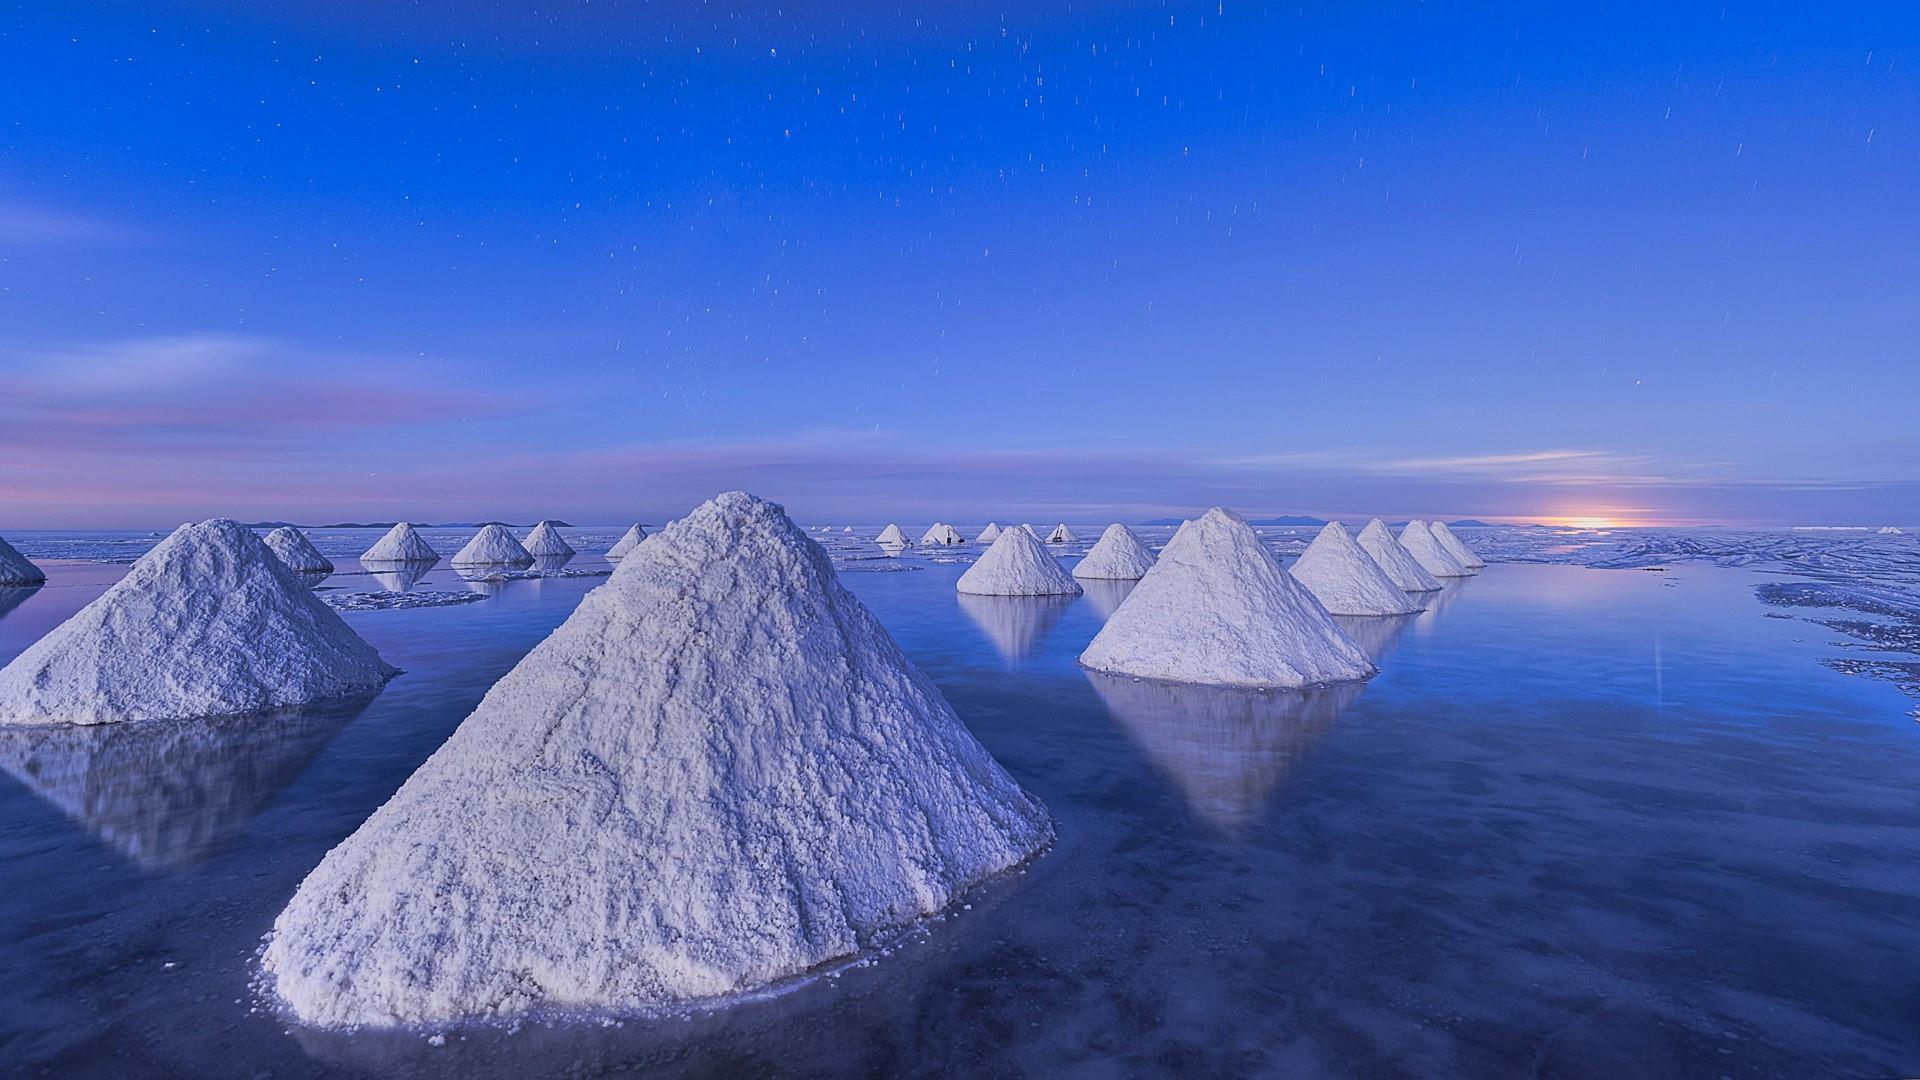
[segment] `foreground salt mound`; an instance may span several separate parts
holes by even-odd
[[[1160,554],[1158,560],[1080,656],[1080,663],[1093,670],[1171,681],[1261,687],[1296,688],[1368,678],[1376,670],[1363,651],[1335,623],[1318,601],[1277,563],[1242,518],[1217,507],[1185,525]]]
[[[401,522],[396,524],[381,539],[359,557],[362,562],[437,562],[441,555],[431,547],[410,523]]]
[[[1375,517],[1359,534],[1357,542],[1396,586],[1406,592],[1428,592],[1437,591],[1444,587],[1441,581],[1425,569],[1397,540],[1383,521]]]
[[[1429,528],[1440,545],[1463,566],[1471,570],[1483,569],[1487,564],[1442,521],[1434,521],[1429,524]]]
[[[953,526],[943,523],[936,523],[922,537],[920,543],[924,545],[959,545],[965,542],[961,534]]]
[[[636,523],[631,526],[627,531],[604,556],[610,561],[617,561],[625,557],[633,551],[648,535],[642,526]]]
[[[373,693],[397,672],[293,575],[250,528],[230,520],[219,519],[181,527],[132,566],[123,579],[0,670],[0,723],[101,723],[232,715]]]
[[[481,529],[451,560],[452,566],[530,566],[534,561],[534,556],[501,524],[489,524]]]
[[[1470,576],[1476,572],[1464,566],[1448,552],[1431,530],[1425,520],[1412,520],[1404,527],[1399,537],[1399,542],[1420,565],[1436,577],[1443,578]]]
[[[1046,538],[1046,542],[1052,544],[1077,543],[1079,538],[1063,523],[1058,523]]]
[[[908,542],[906,535],[897,524],[889,524],[876,539],[876,543],[886,546],[907,546]]]
[[[1006,529],[959,579],[955,588],[962,593],[1005,596],[1076,595],[1083,590],[1059,564],[1029,529]]]
[[[289,569],[302,574],[331,574],[335,568],[333,563],[322,554],[299,529],[291,526],[283,526],[270,531],[264,539],[264,543]]]
[[[1099,579],[1132,580],[1141,578],[1154,565],[1155,557],[1132,531],[1122,524],[1114,523],[1105,530],[1100,539],[1072,572],[1072,576],[1081,579]]]
[[[970,887],[1033,856],[1052,841],[1046,810],[1002,771],[869,611],[836,580],[827,556],[773,504],[735,492],[719,497],[653,536],[491,691],[448,741],[363,826],[322,860],[280,915],[262,962],[277,993],[301,1020],[318,1025],[429,1023],[517,1013],[536,1006],[643,1011],[756,990],[883,941],[887,933],[945,908]]]
[[[1422,609],[1421,605],[1410,598],[1353,539],[1339,522],[1333,521],[1324,526],[1309,547],[1289,570],[1331,614],[1354,616],[1386,616],[1411,614]]]
[[[0,539],[0,587],[26,586],[43,584],[46,580],[45,573],[23,556],[1,537]]]
[[[522,545],[530,555],[538,557],[543,556],[572,556],[577,553],[562,537],[551,521],[542,521],[522,540]]]
[[[990,522],[975,539],[976,544],[990,544],[998,538],[1002,531],[996,522]]]

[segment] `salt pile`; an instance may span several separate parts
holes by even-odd
[[[1071,595],[1081,593],[1081,588],[1028,529],[1010,529],[1004,531],[959,579],[955,588],[962,593],[1005,596]]]
[[[264,539],[264,543],[289,569],[301,574],[331,574],[335,565],[322,554],[299,529],[291,526],[283,526],[270,531]]]
[[[1430,522],[1430,530],[1443,548],[1461,565],[1471,570],[1483,569],[1487,564],[1468,547],[1443,521]]]
[[[950,525],[943,523],[936,523],[922,537],[920,543],[924,545],[957,545],[965,542],[960,533]]]
[[[1095,670],[1171,681],[1263,687],[1294,688],[1368,678],[1375,670],[1362,649],[1342,632],[1318,601],[1282,568],[1241,517],[1217,507],[1185,525],[1160,554],[1158,560],[1079,658],[1082,665]]]
[[[428,545],[411,524],[401,522],[396,524],[377,542],[359,557],[361,562],[437,562],[441,556]]]
[[[646,531],[637,523],[632,525],[616,544],[607,552],[605,558],[611,561],[618,561],[633,551],[647,536]]]
[[[1289,570],[1332,615],[1385,616],[1411,614],[1422,609],[1422,605],[1412,600],[1349,535],[1343,525],[1336,521],[1324,526],[1309,547]]]
[[[181,527],[133,565],[125,577],[0,670],[0,723],[98,723],[238,714],[373,693],[397,672],[292,574],[250,529],[232,520],[217,519]]]
[[[1476,572],[1465,567],[1448,552],[1424,521],[1412,520],[1404,527],[1399,537],[1399,542],[1420,565],[1436,577],[1443,578],[1469,576]]]
[[[975,543],[982,544],[989,544],[998,538],[1002,531],[996,522],[990,522],[976,538]]]
[[[45,573],[23,556],[4,539],[0,537],[0,587],[11,587],[43,584],[46,580]]]
[[[1063,523],[1058,523],[1045,539],[1047,543],[1053,544],[1076,543],[1079,538]]]
[[[454,567],[491,566],[507,566],[522,567],[532,565],[535,557],[501,524],[489,524],[481,529],[451,560]]]
[[[1904,530],[1895,526],[1884,526],[1877,530],[1878,535],[1904,535]],[[4,542],[0,540],[0,547],[4,547]],[[0,553],[0,557],[3,557],[3,553]]]
[[[1384,573],[1404,592],[1431,592],[1443,588],[1443,584],[1423,567],[1395,538],[1383,521],[1375,517],[1360,533],[1357,539],[1359,546],[1369,554]]]
[[[1128,580],[1141,578],[1154,565],[1155,557],[1131,530],[1119,523],[1113,523],[1105,530],[1100,539],[1072,572],[1073,577],[1083,579],[1111,579]]]
[[[876,543],[886,546],[896,546],[905,547],[908,543],[906,536],[897,524],[889,524],[876,539]]]
[[[279,917],[262,963],[277,993],[300,1019],[319,1026],[424,1023],[519,1013],[536,1006],[644,1011],[753,991],[868,948],[1046,848],[1053,835],[1045,810],[1001,769],[865,607],[836,580],[827,556],[770,503],[734,492],[719,497],[653,536],[491,691],[468,719],[380,810],[320,862]]]
[[[572,556],[577,553],[561,536],[551,521],[541,521],[524,539],[523,546],[530,555],[538,557],[543,556]]]

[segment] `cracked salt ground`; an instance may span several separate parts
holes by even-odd
[[[1895,1075],[1920,1073],[1920,1033],[1910,1020],[1920,903],[1920,816],[1910,795],[1920,756],[1907,700],[1888,684],[1826,671],[1836,632],[1762,615],[1753,587],[1782,579],[1765,568],[1675,562],[1664,576],[1499,561],[1366,644],[1383,669],[1334,715],[1177,702],[1223,729],[1215,738],[1129,724],[1073,661],[1102,621],[1094,595],[1073,599],[1010,658],[953,592],[961,568],[912,561],[922,572],[845,577],[1008,772],[1052,810],[1060,832],[1055,851],[881,958],[744,1006],[661,1024],[624,1020],[333,1035],[292,1028],[249,996],[259,937],[323,853],[359,826],[471,710],[490,684],[563,620],[594,580],[507,581],[486,604],[345,616],[403,675],[317,748],[261,759],[263,782],[204,831],[214,842],[162,867],[143,867],[109,834],[26,783],[0,777],[0,916],[12,930],[0,950],[0,1071],[60,1074],[527,1076],[645,1071],[656,1075],[1104,1073],[1709,1076]],[[54,563],[49,583],[0,621],[2,660],[96,595],[125,567]],[[72,790],[142,794],[142,762],[120,750],[71,757]],[[196,749],[191,768],[199,789],[223,767],[218,753]],[[1171,530],[1140,531],[1156,550]]]

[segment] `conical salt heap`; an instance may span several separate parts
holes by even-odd
[[[1383,521],[1375,517],[1358,535],[1357,542],[1396,586],[1407,592],[1436,592],[1445,586],[1430,573],[1400,544]]]
[[[44,572],[23,556],[1,537],[0,539],[0,587],[26,586],[43,584],[46,580]]]
[[[1063,523],[1058,523],[1045,539],[1047,543],[1053,544],[1076,543],[1079,537]]]
[[[1081,588],[1027,528],[1005,530],[959,579],[955,588],[961,593],[1007,596],[1072,595],[1081,593]]]
[[[1162,680],[1227,685],[1292,688],[1363,679],[1376,672],[1363,650],[1342,631],[1316,599],[1281,567],[1242,518],[1217,507],[1185,525],[1160,554],[1158,560],[1082,654],[1079,661],[1089,669]]]
[[[262,963],[278,994],[302,1020],[316,1025],[432,1023],[517,1013],[536,1006],[644,1011],[753,991],[885,941],[889,932],[946,908],[971,887],[1041,852],[1053,838],[1046,811],[1002,770],[863,605],[838,583],[827,556],[770,503],[736,492],[719,497],[653,536],[491,691],[448,741],[363,826],[322,860],[279,917]]]
[[[232,520],[218,519],[182,526],[132,566],[124,578],[0,670],[0,723],[100,723],[231,715],[372,693],[396,672],[333,611],[314,596],[250,529]]]
[[[633,551],[648,535],[641,525],[636,523],[632,525],[616,544],[607,552],[605,557],[611,561],[618,561]]]
[[[957,545],[965,542],[961,534],[950,525],[943,523],[936,523],[922,537],[920,543],[924,545]]]
[[[562,537],[551,521],[542,521],[529,533],[522,543],[527,552],[534,557],[549,556],[572,556],[577,553]]]
[[[507,566],[520,567],[531,566],[535,557],[502,525],[490,524],[483,527],[451,560],[452,566]]]
[[[1289,570],[1332,615],[1383,616],[1412,614],[1423,608],[1390,579],[1365,550],[1358,545],[1338,521],[1325,525],[1309,547]]]
[[[1433,533],[1425,521],[1413,520],[1404,527],[1399,537],[1399,542],[1421,566],[1438,578],[1470,576],[1476,572],[1464,566],[1449,553]]]
[[[430,547],[410,523],[401,522],[396,524],[377,542],[359,557],[361,562],[366,563],[438,562],[440,554]]]
[[[1122,524],[1114,523],[1105,530],[1100,539],[1072,572],[1072,576],[1081,579],[1133,580],[1141,578],[1154,565],[1155,557],[1132,531]]]
[[[264,543],[283,564],[297,573],[332,573],[335,568],[333,563],[322,554],[299,529],[291,526],[282,526],[271,531],[264,537]]]
[[[896,546],[905,547],[908,543],[907,537],[897,524],[889,524],[876,539],[876,543],[885,546]]]
[[[1469,547],[1443,522],[1437,520],[1430,523],[1429,528],[1442,547],[1464,567],[1471,570],[1484,569],[1487,564]]]
[[[998,538],[1002,531],[996,522],[990,522],[975,539],[976,544],[989,544]]]

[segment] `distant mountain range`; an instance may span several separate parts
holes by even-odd
[[[390,529],[399,522],[346,522],[315,525],[303,525],[282,521],[261,521],[246,523],[248,527],[269,529],[289,526],[304,529]],[[518,524],[494,521],[478,522],[452,522],[437,524],[414,522],[414,527],[418,529],[463,528],[482,528],[492,524],[510,528],[534,528],[535,524]],[[561,520],[550,520],[549,524],[559,528],[576,528],[572,524]]]

